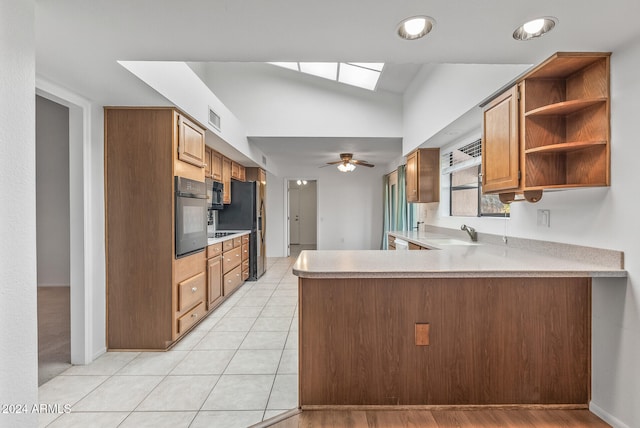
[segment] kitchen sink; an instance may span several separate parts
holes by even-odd
[[[451,238],[433,238],[426,240],[428,244],[431,244],[437,247],[438,246],[474,246],[479,244],[476,242],[462,240]]]

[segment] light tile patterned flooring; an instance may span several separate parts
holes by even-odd
[[[296,257],[268,259],[266,272],[257,282],[247,282],[168,352],[108,352],[87,366],[73,366],[39,388],[39,403],[71,405],[71,412],[60,414],[40,414],[39,426],[44,427],[161,427],[181,428],[216,427],[223,428],[246,427],[296,407],[298,400],[297,374],[298,370],[297,277],[290,271]]]

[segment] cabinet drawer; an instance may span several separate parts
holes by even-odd
[[[242,263],[242,269],[243,271],[247,270],[248,272],[249,268],[249,260],[244,260]]]
[[[242,245],[242,237],[237,237],[233,239],[233,246],[234,248],[239,247]]]
[[[248,244],[243,244],[241,247],[241,257],[243,261],[248,260],[249,255],[248,252],[249,247]]]
[[[408,246],[409,250],[421,250],[422,248],[421,246],[413,243],[409,242]]]
[[[223,254],[223,272],[226,273],[237,266],[239,266],[241,262],[241,248],[237,247],[229,251],[225,251]]]
[[[178,284],[178,311],[181,312],[191,307],[199,301],[204,301],[206,290],[206,276],[204,272],[202,272]]]
[[[242,280],[245,281],[249,278],[249,273],[248,268],[247,270],[243,270],[242,273]]]
[[[178,334],[182,334],[192,326],[198,321],[205,315],[205,308],[204,301],[197,305],[197,306],[187,313],[178,319]]]
[[[223,241],[222,246],[223,251],[227,251],[233,249],[234,247],[234,241],[231,239]]]
[[[210,258],[215,257],[222,254],[223,249],[222,248],[222,243],[215,243],[217,244],[209,245],[207,248],[207,258]]]
[[[249,243],[249,236],[251,235],[247,234],[242,236],[241,237],[243,246],[244,245]]]
[[[242,275],[241,266],[237,266],[237,267],[224,275],[224,295],[226,296],[239,286],[242,282]]]

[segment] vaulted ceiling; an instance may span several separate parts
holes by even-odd
[[[411,0],[392,1],[372,0],[179,0],[36,0],[37,72],[39,76],[76,92],[99,104],[157,104],[165,100],[119,65],[116,60],[161,60],[223,62],[314,61],[383,62],[389,64],[378,89],[399,93],[404,92],[421,64],[434,63],[531,64],[539,62],[556,51],[611,51],[640,35],[636,17],[640,15],[640,3],[636,0],[617,0],[613,2],[586,2],[582,0],[538,0],[531,2],[508,0],[441,0],[437,1]],[[559,22],[555,30],[542,38],[518,43],[511,36],[515,28],[531,18],[554,15]],[[395,33],[400,20],[413,15],[429,15],[437,21],[433,30],[424,40],[403,41]]]

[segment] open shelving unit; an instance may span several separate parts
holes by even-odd
[[[524,190],[600,186],[608,186],[610,182],[610,141],[609,53],[557,53],[525,76],[521,83],[521,115],[520,138],[524,161],[523,172]]]

